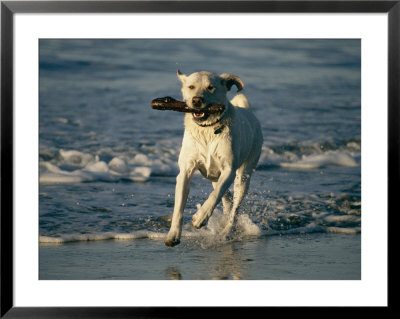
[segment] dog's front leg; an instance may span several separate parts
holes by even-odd
[[[206,224],[216,206],[220,201],[222,197],[226,192],[233,181],[235,177],[235,172],[230,166],[222,172],[217,183],[214,184],[214,189],[211,193],[208,198],[197,212],[193,215],[192,219],[192,223],[195,228],[200,228]]]
[[[165,242],[165,245],[172,247],[180,243],[180,239],[182,230],[183,212],[186,204],[189,192],[190,186],[190,181],[193,174],[194,168],[188,169],[182,169],[176,179],[175,200],[174,209],[170,229]]]

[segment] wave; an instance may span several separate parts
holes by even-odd
[[[284,229],[275,229],[266,223],[266,225],[261,225],[253,222],[248,214],[242,214],[238,216],[234,231],[229,238],[221,238],[219,234],[226,222],[224,216],[220,210],[216,209],[213,214],[208,223],[204,228],[195,231],[189,223],[184,223],[182,234],[182,238],[196,240],[204,247],[209,247],[210,245],[219,244],[229,241],[241,241],[251,237],[256,238],[280,235],[299,234],[322,233],[353,234],[359,234],[361,231],[361,227],[350,227],[326,225],[321,225],[320,223],[313,221],[304,226]],[[93,242],[109,240],[124,241],[131,241],[140,239],[161,240],[165,240],[168,231],[156,231],[144,229],[127,233],[105,232],[82,234],[67,234],[56,236],[49,236],[41,235],[39,238],[40,245],[59,245],[77,242]],[[334,218],[331,216],[325,216],[325,219],[334,222],[338,222],[349,221],[358,223],[360,218],[353,216],[343,216]]]
[[[361,142],[359,138],[338,142],[326,142],[322,143],[318,142],[312,143],[299,142],[276,146],[268,146],[264,143],[259,163],[259,168],[264,169],[276,167],[305,170],[323,168],[331,166],[352,167],[360,166],[361,152]]]
[[[346,234],[350,234],[352,235],[361,233],[361,228],[329,227],[310,225],[309,226],[285,230],[270,230],[266,231],[258,228],[253,232],[247,233],[243,233],[239,236],[234,237],[222,240],[213,232],[208,231],[208,233],[204,232],[186,231],[182,231],[182,238],[189,239],[200,239],[208,241],[218,242],[236,240],[236,241],[243,240],[250,237],[266,237],[270,236],[296,234],[327,233]],[[58,245],[77,242],[93,242],[109,240],[124,241],[129,241],[141,239],[161,240],[165,240],[168,232],[156,232],[145,230],[128,233],[109,233],[111,232],[92,234],[70,234],[57,237],[47,236],[39,236],[39,243],[42,245]]]
[[[346,152],[341,152],[335,151],[337,152],[329,152],[322,154],[315,154],[308,156],[304,156],[300,159],[296,161],[292,162],[286,162],[280,163],[280,166],[284,168],[305,169],[312,169],[324,167],[331,165],[337,166],[352,167],[359,166],[358,164],[352,155]]]
[[[135,182],[144,182],[149,180],[151,176],[176,176],[178,170],[177,161],[166,152],[163,152],[163,158],[159,158],[156,153],[148,152],[148,154],[137,152],[132,158],[107,150],[107,156],[104,156],[104,149],[95,155],[86,153],[76,150],[64,150],[62,149],[49,156],[49,152],[41,152],[40,168],[39,183],[77,183],[98,181],[109,182],[113,182],[123,180]],[[110,153],[115,155],[111,155],[111,159],[101,159],[102,154],[105,158],[110,157]]]
[[[39,183],[77,183],[98,181],[109,182],[123,181],[140,182],[145,182],[156,176],[176,176],[178,172],[177,162],[180,149],[180,141],[161,140],[151,145],[141,145],[136,148],[129,149],[124,152],[120,150],[100,149],[95,154],[87,153],[77,150],[66,150],[62,149],[53,151],[45,150],[40,150],[40,168]],[[306,170],[322,168],[331,166],[356,167],[360,165],[361,149],[359,138],[341,143],[295,143],[278,146],[268,146],[264,144],[257,169],[267,169],[277,167],[285,169],[295,169]]]

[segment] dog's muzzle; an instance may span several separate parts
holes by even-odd
[[[202,97],[197,97],[197,96],[192,98],[192,106],[195,108],[200,108],[204,107],[204,101]]]
[[[208,112],[204,112],[206,111],[206,106],[205,102],[203,98],[198,96],[194,96],[196,97],[193,97],[191,103],[192,109],[196,110],[196,112],[192,113],[195,120],[195,121],[200,122],[204,121],[208,118],[210,114]],[[198,109],[198,113],[197,111]]]

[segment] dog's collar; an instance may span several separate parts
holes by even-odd
[[[222,117],[218,119],[213,123],[209,124],[205,124],[197,123],[196,121],[196,124],[202,127],[209,127],[214,125],[218,123],[222,120]]]

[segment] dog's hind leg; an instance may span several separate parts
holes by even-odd
[[[232,228],[235,221],[237,211],[244,197],[247,193],[250,183],[251,173],[243,172],[239,169],[236,176],[234,183],[234,188],[233,203],[230,211],[228,217],[226,225],[221,233],[221,236],[224,237],[228,236]]]
[[[222,172],[219,178],[218,182],[215,182],[214,189],[211,193],[208,198],[203,204],[197,212],[193,215],[192,220],[192,224],[195,228],[199,228],[207,224],[207,222],[211,215],[215,207],[220,201],[225,194],[229,187],[232,183],[235,176],[235,172],[230,168]]]
[[[233,196],[229,189],[225,192],[225,193],[222,198],[223,210],[224,214],[228,215],[231,210],[233,201]],[[213,182],[212,184],[215,190],[217,182]]]

